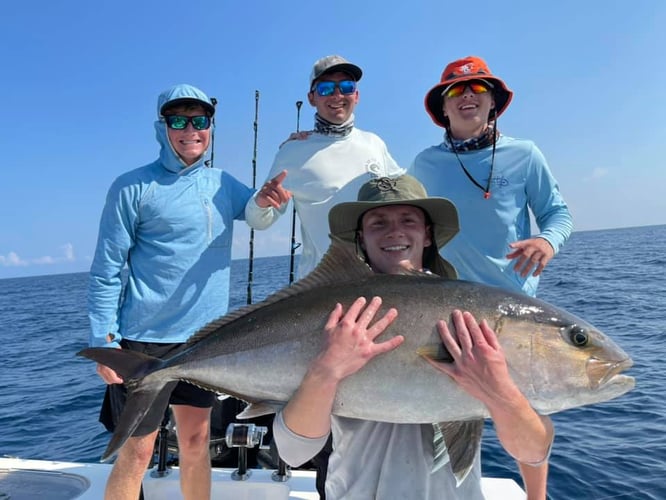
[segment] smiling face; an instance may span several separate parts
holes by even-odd
[[[361,246],[366,253],[371,268],[376,272],[387,274],[395,273],[401,269],[408,269],[421,270],[423,266],[423,257],[424,249],[432,244],[430,226],[426,224],[425,214],[419,207],[408,205],[388,205],[369,210],[363,214],[359,239]]]
[[[349,119],[352,114],[359,99],[359,94],[358,89],[351,94],[343,95],[337,87],[334,92],[331,96],[321,96],[315,91],[311,90],[308,94],[309,103],[316,108],[318,114],[324,119],[330,122],[338,125],[343,123]],[[331,73],[326,73],[316,80],[313,84],[320,81],[330,81],[337,82],[353,79],[349,74],[342,72],[335,72]]]
[[[196,130],[190,121],[183,130],[176,130],[167,127],[168,138],[174,150],[187,166],[191,166],[201,158],[208,148],[210,141],[210,137],[211,129],[200,130]],[[198,116],[207,114],[205,109],[199,105],[186,105],[169,108],[164,112],[165,115]]]
[[[488,92],[476,94],[472,91],[470,87],[466,87],[463,93],[456,97],[443,97],[443,113],[449,120],[451,133],[454,138],[462,140],[480,136],[487,127],[490,111],[494,108],[495,104],[492,92]]]

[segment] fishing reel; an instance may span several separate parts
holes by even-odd
[[[268,431],[267,427],[257,426],[251,423],[247,424],[237,423],[230,423],[227,428],[225,438],[225,442],[228,448],[238,447],[251,448],[256,446],[260,449],[269,449],[269,445],[264,445],[263,440]]]

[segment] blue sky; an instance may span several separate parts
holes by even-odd
[[[296,126],[296,101],[305,100],[300,117],[301,129],[311,128],[314,115],[305,98],[311,64],[320,57],[337,52],[364,68],[356,126],[379,133],[400,165],[408,166],[419,151],[441,141],[442,130],[432,124],[422,105],[425,93],[436,83],[446,62],[468,55],[481,55],[515,93],[513,102],[498,123],[503,134],[533,139],[545,154],[574,216],[576,231],[666,223],[666,169],[659,149],[666,139],[663,49],[666,45],[666,2],[659,0],[613,1],[557,1],[397,2],[225,1],[221,0],[61,1],[24,0],[5,4],[0,19],[1,89],[5,119],[1,134],[3,180],[0,186],[0,278],[89,270],[106,190],[118,174],[152,161],[158,152],[153,130],[157,93],[174,83],[189,82],[219,99],[214,162],[251,186],[255,90],[260,91],[257,160],[257,185],[263,182],[278,146]],[[255,256],[289,254],[290,216],[255,237]],[[240,222],[235,229],[234,258],[247,258],[249,230]]]

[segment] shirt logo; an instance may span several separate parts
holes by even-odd
[[[496,176],[491,179],[490,185],[496,187],[494,188],[505,187],[509,185],[509,183],[508,179],[503,176],[499,175],[501,176]],[[485,180],[487,181],[487,177]]]
[[[365,162],[365,167],[367,171],[376,176],[380,176],[382,169],[377,159],[373,158],[370,159]]]

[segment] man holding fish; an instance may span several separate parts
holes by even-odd
[[[279,451],[290,464],[313,457],[326,440],[329,425],[333,436],[334,450],[329,467],[330,500],[369,481],[369,489],[358,492],[376,498],[419,498],[412,488],[401,496],[402,478],[416,474],[414,482],[427,499],[432,486],[457,498],[478,498],[478,445],[484,418],[492,417],[504,448],[529,469],[547,458],[554,431],[546,415],[615,398],[634,388],[634,378],[621,373],[632,365],[630,357],[609,338],[588,322],[536,298],[490,286],[418,272],[422,268],[437,268],[424,252],[420,262],[414,250],[438,246],[458,230],[449,205],[435,209],[422,191],[406,200],[396,195],[389,204],[415,206],[431,217],[432,221],[410,214],[363,218],[357,246],[344,242],[344,233],[358,229],[358,216],[377,206],[352,206],[350,219],[331,215],[331,230],[343,240],[335,239],[319,265],[305,278],[275,293],[261,303],[250,305],[208,324],[192,337],[184,351],[165,359],[142,356],[127,349],[89,348],[78,353],[113,369],[128,385],[128,402],[101,460],[107,460],[118,452],[165,390],[182,380],[249,402],[240,419],[281,412],[274,429]],[[403,190],[390,178],[376,183],[388,193]],[[380,274],[358,258],[357,250],[373,264],[383,262]],[[397,441],[380,453],[369,443],[390,442],[394,435]],[[418,271],[404,270],[409,276],[394,274],[401,261]],[[525,485],[532,498],[544,498],[540,493]],[[339,452],[353,448],[359,453],[342,457]],[[352,220],[343,231],[335,221]],[[380,296],[364,309],[365,298]],[[399,429],[398,434],[381,435],[386,429]],[[407,455],[413,459],[391,468]],[[368,198],[386,205],[388,198]],[[348,424],[352,432],[338,432]],[[479,326],[474,317],[489,322]],[[378,324],[370,324],[377,314]]]
[[[407,424],[369,421],[336,416],[331,414],[338,389],[345,379],[362,369],[374,358],[399,347],[406,339],[401,334],[384,341],[374,341],[397,318],[398,312],[394,307],[373,323],[382,303],[378,296],[368,301],[361,296],[345,311],[338,303],[326,322],[326,346],[309,366],[299,388],[274,423],[274,436],[281,456],[289,465],[298,466],[314,457],[332,434],[333,445],[325,486],[327,499],[358,498],[481,499],[480,437],[484,420],[435,424]],[[337,204],[331,211],[329,217],[331,235],[356,246],[361,258],[378,274],[404,274],[436,271],[445,277],[456,278],[455,269],[437,253],[458,231],[457,211],[447,199],[428,198],[422,185],[410,176],[404,175],[395,179],[383,178],[370,180],[359,191],[359,201]],[[537,414],[511,378],[503,351],[494,332],[484,319],[479,325],[471,313],[455,310],[452,315],[455,336],[441,319],[436,325],[453,363],[428,360],[436,368],[453,379],[466,391],[487,407],[503,447],[523,468],[538,466],[546,462],[553,438],[553,427],[549,418]],[[528,489],[528,499],[545,499],[545,481]],[[467,448],[468,459],[459,459],[453,447]],[[442,439],[449,448],[449,463],[442,465],[445,449]]]

